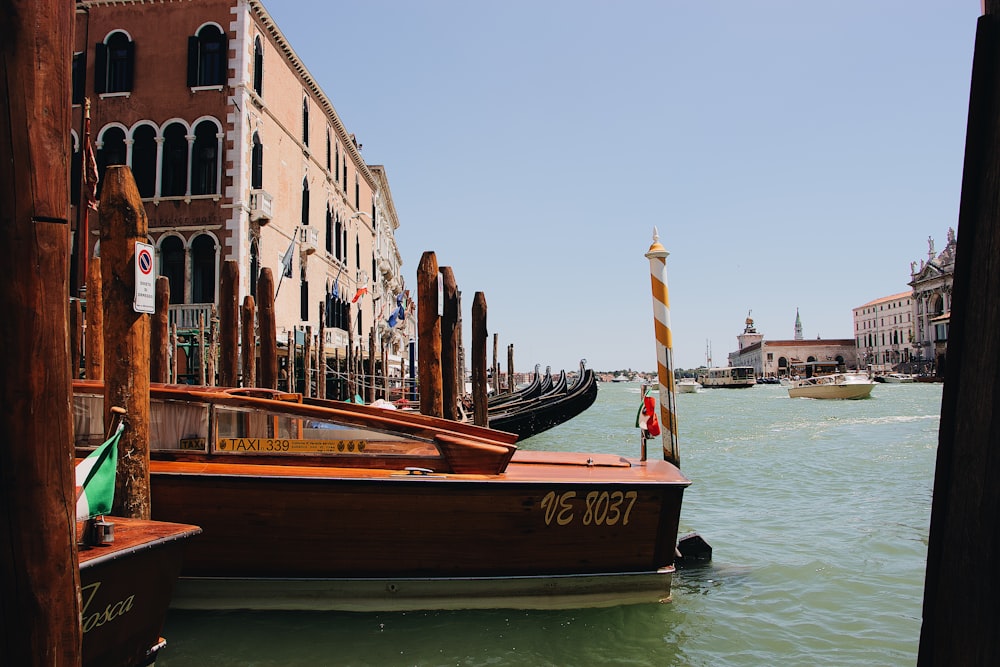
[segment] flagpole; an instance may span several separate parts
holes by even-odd
[[[670,327],[669,300],[667,281],[666,259],[669,254],[660,243],[657,229],[654,227],[653,242],[645,256],[649,260],[652,292],[659,386],[663,455],[665,460],[679,467],[679,455],[677,437],[676,404],[672,356],[672,336]]]

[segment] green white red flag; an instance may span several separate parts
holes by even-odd
[[[76,466],[76,488],[77,502],[76,519],[80,521],[96,516],[110,513],[113,505],[117,462],[117,446],[125,427],[120,424],[114,435],[96,449]]]

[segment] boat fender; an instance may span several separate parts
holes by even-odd
[[[708,564],[712,558],[712,547],[698,533],[692,532],[679,538],[675,554],[675,565],[679,568]]]

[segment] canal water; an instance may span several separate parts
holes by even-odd
[[[160,667],[354,665],[363,666],[528,665],[731,666],[911,665],[916,663],[942,386],[938,384],[878,384],[867,401],[790,400],[784,387],[768,384],[740,390],[715,389],[676,396],[682,471],[693,481],[684,498],[680,532],[698,531],[715,549],[711,565],[682,571],[675,577],[672,603],[561,611],[488,610],[391,613],[335,613],[169,612],[164,634],[168,642],[157,663]],[[601,384],[597,402],[582,416],[522,443],[524,448],[639,454],[638,433],[634,426],[641,393],[637,383]],[[650,442],[649,456],[660,455],[659,441]]]

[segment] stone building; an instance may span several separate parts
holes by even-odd
[[[953,228],[949,228],[945,247],[940,253],[936,253],[933,239],[928,237],[928,259],[910,263],[911,279],[909,283],[913,291],[913,302],[914,337],[912,344],[914,362],[920,372],[933,372],[938,376],[944,376],[951,305],[956,245],[956,236]]]
[[[349,341],[365,357],[386,353],[391,361],[402,358],[415,331],[414,317],[389,318],[408,302],[394,233],[399,224],[384,167],[365,163],[361,145],[343,124],[332,103],[259,0],[78,0],[73,61],[74,146],[74,184],[80,184],[84,99],[90,102],[90,133],[99,171],[114,163],[130,166],[148,215],[150,242],[156,247],[158,271],[170,281],[170,319],[182,328],[192,326],[217,303],[220,268],[225,260],[236,260],[240,275],[240,297],[257,294],[260,269],[268,267],[278,285],[275,309],[279,341],[309,325],[317,334],[322,303],[326,318],[328,352],[344,355]],[[85,245],[92,251],[96,240],[96,214]],[[78,228],[84,211],[77,204],[73,214]],[[80,203],[80,188],[74,188],[73,203]],[[375,350],[370,350],[370,333],[375,332]]]
[[[909,364],[911,360],[912,346],[914,341],[913,294],[909,291],[873,300],[853,310],[854,328],[860,364],[876,373],[892,372],[901,368],[901,364]]]
[[[748,315],[743,333],[738,336],[739,350],[728,354],[729,366],[752,366],[757,377],[786,377],[797,374],[796,367],[811,362],[835,362],[845,369],[858,369],[857,348],[853,339],[824,339],[808,340],[803,337],[801,320],[797,311],[793,339],[777,340],[768,340],[755,330],[753,319]]]
[[[946,355],[956,246],[955,231],[949,228],[945,247],[940,253],[936,253],[933,238],[928,238],[928,258],[910,263],[910,291],[879,298],[853,309],[855,337],[860,362],[875,372],[899,372],[943,375]]]

